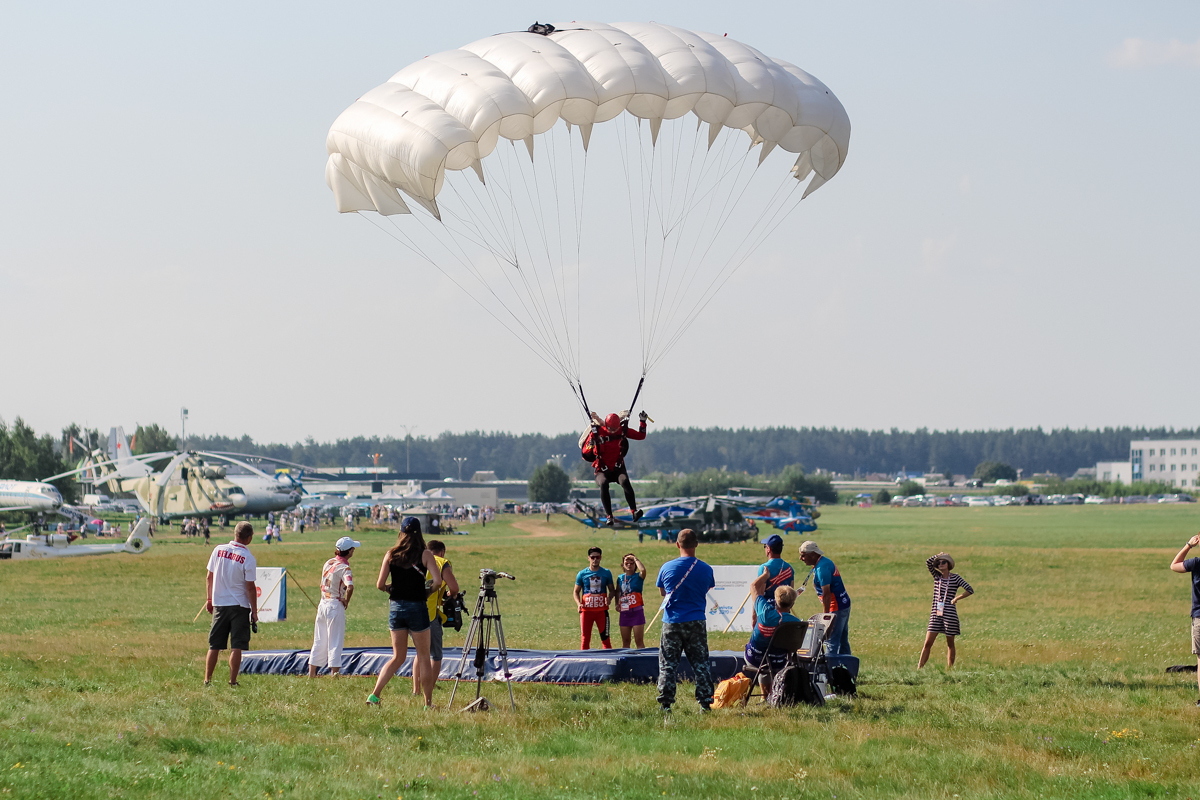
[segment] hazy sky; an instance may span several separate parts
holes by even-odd
[[[647,384],[643,404],[660,425],[918,427],[1196,425],[1200,373],[1193,364],[1200,271],[1200,3],[1031,2],[779,3],[202,3],[6,3],[0,12],[0,143],[7,158],[0,207],[0,417],[52,432],[72,421],[98,426],[157,422],[177,431],[179,406],[191,408],[189,431],[285,440],[444,430],[566,431],[579,426],[580,415],[566,384],[442,279],[355,215],[338,215],[323,177],[326,131],[344,107],[421,56],[543,19],[653,20],[732,36],[813,72],[841,98],[853,125],[849,159],[836,178],[811,197],[731,283]],[[633,389],[629,355],[613,350],[611,364],[585,363],[584,381],[596,406],[623,407]],[[587,302],[623,303],[618,291]]]

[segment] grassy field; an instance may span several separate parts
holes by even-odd
[[[1166,665],[1194,662],[1188,643],[1188,579],[1166,569],[1173,554],[1200,525],[1195,506],[1092,506],[958,509],[827,508],[814,537],[838,564],[854,601],[849,638],[863,664],[859,696],[814,709],[697,712],[685,685],[671,726],[656,711],[653,686],[516,686],[518,710],[478,715],[424,711],[406,682],[392,682],[380,710],[363,707],[372,680],[248,676],[239,688],[200,686],[208,617],[191,622],[203,601],[207,549],[199,542],[160,539],[150,553],[0,565],[0,796],[82,799],[115,797],[510,798],[726,797],[1103,798],[1200,796],[1200,718],[1194,674],[1164,675]],[[567,520],[510,519],[447,541],[456,572],[470,590],[481,566],[513,571],[520,580],[500,586],[509,646],[567,649],[579,646],[571,583],[592,542],[604,547],[609,568],[632,549],[654,570],[675,552],[669,545],[591,531]],[[944,547],[978,594],[960,606],[964,627],[957,669],[947,673],[940,640],[927,669],[915,671],[932,592],[923,559]],[[348,645],[386,645],[386,598],[370,586],[391,533],[366,531],[357,557],[359,590],[348,612]],[[275,545],[253,545],[261,566],[284,566],[311,592],[339,531],[324,530]],[[289,593],[289,622],[261,626],[255,648],[308,648],[313,609],[295,589]],[[703,546],[699,554],[711,563],[758,563],[760,545]],[[745,635],[712,635],[713,649],[739,649]],[[803,617],[818,610],[811,591],[797,604]],[[785,556],[794,563],[799,538],[790,535]],[[434,697],[444,705],[449,687],[442,683]],[[494,684],[485,693],[499,700],[504,688]]]

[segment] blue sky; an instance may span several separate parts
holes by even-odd
[[[325,134],[334,118],[357,97],[415,59],[541,19],[651,20],[730,35],[813,72],[839,96],[853,124],[849,159],[839,175],[811,197],[731,283],[648,383],[643,402],[659,423],[673,426],[1044,427],[1129,424],[1195,426],[1200,374],[1194,367],[1200,170],[1200,4],[935,2],[898,4],[522,3],[498,4],[118,4],[7,4],[0,12],[0,141],[7,156],[0,205],[0,340],[9,356],[0,385],[0,414],[51,432],[73,420],[101,426],[156,422],[177,428],[179,406],[191,408],[190,430],[278,440],[384,434],[482,429],[556,432],[578,427],[580,416],[566,385],[428,267],[412,262],[361,219],[336,214],[323,178]],[[597,406],[622,406],[633,387],[625,353],[615,346],[584,380]]]

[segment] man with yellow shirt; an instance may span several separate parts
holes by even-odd
[[[438,540],[430,540],[425,547],[434,555],[442,576],[442,584],[429,595],[427,602],[430,622],[430,659],[435,676],[439,675],[443,652],[443,624],[447,618],[442,609],[442,601],[447,592],[451,595],[457,595],[460,590],[450,562],[446,557],[446,545]],[[420,694],[420,676],[414,660],[413,695]]]

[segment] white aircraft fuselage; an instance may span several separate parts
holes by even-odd
[[[79,545],[70,543],[70,537],[63,534],[29,534],[23,539],[5,539],[0,542],[0,560],[19,560],[69,557],[127,552],[133,554],[139,554],[151,548],[151,541],[148,536],[149,528],[149,518],[143,518],[124,542]]]
[[[57,488],[48,483],[28,481],[0,480],[0,512],[8,511],[55,512],[63,505],[63,499]]]

